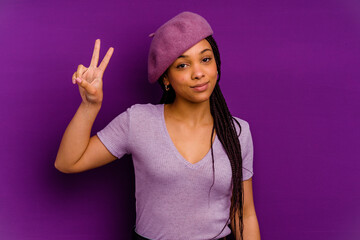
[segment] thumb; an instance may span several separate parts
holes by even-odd
[[[87,82],[87,81],[80,78],[76,78],[76,82],[80,87],[84,88],[87,93],[92,94],[92,95],[96,93],[96,88]]]

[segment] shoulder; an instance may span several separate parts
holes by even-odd
[[[157,114],[161,111],[162,104],[154,104],[148,103],[146,104],[135,104],[128,108],[127,111],[130,115],[131,116],[136,116],[143,115],[145,116]]]
[[[242,152],[244,159],[248,157],[246,156],[250,156],[250,159],[252,159],[253,147],[252,135],[250,129],[249,123],[245,120],[233,116],[233,120],[236,130],[240,143],[242,150]],[[240,125],[240,128],[239,126],[237,123],[237,121]],[[241,131],[240,129],[241,126]]]
[[[135,122],[142,123],[145,121],[149,123],[153,121],[158,122],[162,115],[161,115],[163,107],[163,104],[154,104],[149,103],[145,104],[135,104],[128,108],[126,112],[128,113],[129,118],[131,122]]]
[[[146,111],[144,112],[151,111],[149,112],[156,110],[157,110],[164,104],[156,104],[148,103],[146,104],[135,104],[128,108],[131,112],[141,112]]]
[[[117,115],[113,121],[116,123],[123,122],[127,122],[142,121],[146,119],[150,119],[156,116],[156,117],[160,116],[161,110],[161,106],[163,105],[158,104],[154,105],[154,104],[149,103],[147,104],[135,104],[129,107],[124,111]]]
[[[236,129],[237,134],[250,131],[249,123],[245,120],[238,117],[232,116],[233,118],[233,122]],[[241,127],[241,131],[240,129]]]

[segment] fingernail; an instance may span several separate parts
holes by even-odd
[[[76,80],[79,84],[80,83],[83,81],[79,78],[76,78]]]

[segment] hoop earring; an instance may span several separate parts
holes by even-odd
[[[163,85],[165,86],[165,90],[168,91],[169,91],[170,87],[169,89],[169,85]]]

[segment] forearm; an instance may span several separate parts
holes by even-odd
[[[85,151],[88,145],[90,138],[91,130],[96,117],[100,109],[101,105],[96,106],[94,105],[87,105],[82,102],[73,118],[67,127],[61,141],[55,162],[55,166],[58,170],[66,172],[72,166],[80,159],[82,155]]]
[[[240,229],[239,218],[236,219],[237,226],[236,227],[236,240],[256,240],[260,240],[260,233],[258,221],[256,215],[252,215],[248,216],[243,216],[243,226],[244,224],[243,233],[243,239],[240,236]],[[234,233],[234,224],[232,223],[231,225],[233,233]]]
[[[243,236],[244,240],[260,240],[260,233],[258,221],[256,215],[251,215],[253,216],[244,217],[243,219],[244,227]],[[235,238],[240,240],[240,237]]]

